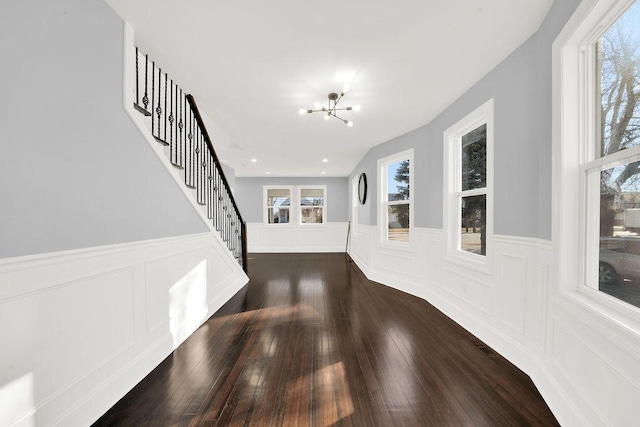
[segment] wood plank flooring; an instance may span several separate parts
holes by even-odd
[[[250,283],[98,421],[95,426],[391,426],[547,426],[558,425],[554,417],[527,376],[425,301],[367,280],[358,267],[343,254],[251,254],[249,258]]]

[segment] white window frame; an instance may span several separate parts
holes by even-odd
[[[444,226],[446,237],[446,249],[445,260],[488,273],[492,272],[493,259],[494,189],[494,99],[492,98],[470,113],[443,133],[444,147],[445,183],[444,218]],[[486,123],[486,143],[487,154],[486,165],[486,188],[462,191],[461,186],[462,161],[461,140],[463,136]],[[475,195],[486,195],[486,255],[475,254],[461,249],[461,198]]]
[[[414,225],[415,221],[413,200],[416,194],[415,181],[415,173],[414,148],[406,150],[377,160],[377,178],[378,200],[379,199],[377,216],[379,233],[379,243],[382,245],[399,248],[411,248],[414,240]],[[388,240],[388,227],[387,216],[389,203],[388,199],[387,178],[387,165],[409,159],[410,165],[410,174],[409,181],[410,195],[409,200],[390,204],[404,204],[408,202],[409,206],[409,242],[395,241]]]
[[[297,214],[297,210],[295,207],[297,203],[296,198],[296,194],[294,191],[294,186],[280,185],[263,185],[263,201],[262,205],[263,213],[263,223],[268,226],[279,227],[288,227],[294,224],[296,220]],[[284,189],[289,190],[290,194],[289,219],[289,223],[268,223],[268,213],[267,198],[268,191],[273,189]]]
[[[297,198],[296,202],[298,207],[297,212],[298,218],[298,222],[301,226],[310,227],[314,227],[321,226],[327,223],[327,185],[298,185],[297,188]],[[323,190],[323,204],[321,207],[323,208],[322,223],[302,223],[302,211],[303,207],[301,203],[302,199],[302,189],[319,189]]]
[[[640,309],[597,290],[597,273],[599,254],[599,214],[593,214],[599,211],[599,172],[629,161],[640,159],[640,147],[634,147],[600,158],[596,158],[596,122],[595,108],[599,108],[595,88],[597,81],[595,63],[594,43],[628,8],[635,0],[583,0],[556,40],[553,45],[553,162],[553,253],[552,274],[555,279],[555,291],[566,297],[585,298],[588,305],[613,317],[632,318],[636,323]]]

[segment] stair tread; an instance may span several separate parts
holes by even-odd
[[[150,112],[143,107],[136,103],[134,103],[134,108],[145,116],[151,116],[151,112]]]
[[[164,145],[168,145],[170,144],[161,138],[154,135],[154,139],[158,142]]]

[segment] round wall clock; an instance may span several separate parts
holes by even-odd
[[[359,178],[358,187],[358,194],[359,202],[363,205],[365,204],[367,195],[367,180],[366,175],[365,173],[361,173]]]

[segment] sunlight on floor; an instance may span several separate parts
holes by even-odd
[[[34,388],[33,373],[28,373],[0,387],[0,420],[10,420],[11,425],[18,425],[22,427],[30,427],[35,425],[34,416],[35,412],[34,401]]]
[[[317,406],[315,409],[321,426],[326,427],[334,425],[343,419],[350,416],[354,412],[354,408],[350,393],[343,362],[338,362],[317,370],[313,375],[314,392],[317,397]],[[308,385],[309,381],[307,378],[301,378],[296,381],[289,390],[290,399],[300,392],[300,388]],[[295,420],[284,420],[292,422]]]
[[[181,344],[190,334],[194,332],[206,317],[208,313],[206,276],[207,278],[206,260],[202,260],[201,262],[169,289],[169,296],[170,300],[169,305],[170,329],[173,339],[174,348]]]

